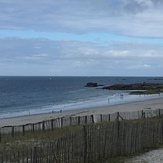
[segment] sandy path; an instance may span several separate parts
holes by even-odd
[[[125,162],[126,163],[163,163],[163,149],[159,149],[157,150],[153,150],[151,151],[136,157],[130,159]]]

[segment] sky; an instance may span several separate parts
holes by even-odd
[[[26,1],[18,0],[0,0],[0,76],[163,76],[163,0],[39,0],[35,1],[31,0]]]

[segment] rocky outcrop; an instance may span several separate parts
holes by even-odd
[[[84,86],[89,87],[97,87],[97,83],[91,82],[89,82]]]
[[[163,92],[163,83],[147,83],[143,82],[145,83],[128,84],[115,84],[111,86],[103,87],[103,89],[114,90],[146,90],[142,92],[141,93],[145,92],[144,93],[144,94],[147,93],[151,94],[152,92],[155,93],[153,92],[158,93]]]
[[[99,84],[98,84],[95,82],[89,82],[84,86],[87,87],[94,87],[103,86],[105,85]]]

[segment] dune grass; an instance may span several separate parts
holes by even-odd
[[[26,131],[24,137],[22,133],[23,132],[16,132],[13,138],[11,134],[2,134],[0,145],[0,154],[3,155],[7,153],[9,151],[19,151],[23,149],[31,149],[35,146],[45,143],[50,142],[52,142],[69,134],[72,133],[76,132],[82,128],[83,128],[82,124],[81,126],[72,126],[61,128],[57,128],[52,130],[40,131],[36,131],[34,132],[30,131]],[[100,160],[98,163],[102,162],[107,163],[111,162],[114,163],[119,163],[123,162],[128,158],[131,156],[126,156],[124,157],[111,158],[108,160]],[[129,123],[133,123],[139,121],[139,122],[148,121],[152,121],[152,120],[161,118],[163,117],[155,117],[146,119],[130,120],[123,120],[126,121]],[[109,123],[113,123],[111,122],[99,122],[104,124]],[[90,125],[97,125],[95,124],[87,124]],[[153,148],[155,148],[154,146]]]
[[[68,126],[70,127],[58,128],[52,130],[40,131],[39,130],[34,132],[28,131],[26,131],[24,136],[23,137],[22,132],[16,132],[13,138],[11,134],[3,134],[1,135],[0,150],[0,154],[7,153],[5,152],[10,150],[14,151],[18,151],[22,149],[30,149],[34,147],[32,146],[36,146],[45,142],[51,142],[60,138],[70,133],[74,132],[80,128],[82,126]]]

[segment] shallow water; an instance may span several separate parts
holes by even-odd
[[[89,77],[0,77],[0,118],[18,116],[32,114],[45,113],[52,112],[57,112],[61,110],[65,110],[85,108],[99,106],[113,105],[115,104],[122,103],[139,100],[142,100],[156,97],[152,95],[150,96],[143,96],[129,95],[129,91],[102,90],[98,88],[92,88],[84,87],[87,82],[97,82],[98,84],[102,84],[106,86],[114,84],[122,83],[127,84],[131,83],[150,82],[163,82],[162,78],[158,79],[150,77]]]

